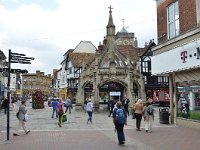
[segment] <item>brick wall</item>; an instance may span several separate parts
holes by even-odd
[[[179,12],[180,28],[180,34],[181,34],[197,26],[197,22],[196,5],[196,0],[179,0]]]
[[[191,29],[196,27],[197,25],[196,5],[196,0],[179,0],[179,12],[180,30],[180,34],[182,34],[187,31]],[[176,0],[166,0],[157,6],[157,19],[158,43],[162,43],[166,41],[167,41],[167,7],[172,3],[176,2]]]

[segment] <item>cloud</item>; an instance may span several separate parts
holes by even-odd
[[[35,70],[40,70],[50,74],[54,68],[59,69],[60,63],[63,59],[63,54],[69,49],[74,49],[81,40],[91,41],[96,47],[106,34],[106,26],[108,22],[109,12],[108,6],[112,5],[113,9],[113,17],[116,28],[116,32],[121,30],[123,25],[122,20],[124,17],[125,21],[125,27],[128,27],[128,32],[134,32],[138,40],[140,46],[144,46],[144,43],[155,37],[156,39],[156,2],[149,0],[83,0],[75,0],[71,1],[61,0],[42,0],[44,1],[36,0],[16,0],[15,6],[12,2],[12,8],[8,1],[4,0],[4,4],[0,4],[0,49],[4,51],[7,54],[8,49],[12,49],[13,52],[23,53],[36,58],[31,65],[25,65],[30,72],[35,72]],[[23,66],[15,64],[12,66],[19,68]]]

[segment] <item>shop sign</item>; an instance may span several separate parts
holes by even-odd
[[[192,92],[196,93],[200,92],[200,86],[191,86]]]
[[[195,51],[190,53],[189,54],[190,50],[188,53],[188,50],[185,50],[181,52],[181,55],[182,63],[186,63],[187,61],[187,59],[189,59],[193,57],[194,55],[194,60],[196,56],[196,59],[200,59],[200,49],[198,46],[196,49],[196,53]]]
[[[121,92],[110,92],[110,96],[120,96],[121,94]]]
[[[156,75],[157,74],[165,73],[183,70],[192,68],[196,67],[200,67],[200,39],[197,39],[197,40],[181,45],[163,53],[154,56],[153,55],[151,60],[152,66],[152,74]]]
[[[187,92],[192,91],[192,88],[190,87],[177,87],[178,91],[178,92],[182,93],[183,92]]]

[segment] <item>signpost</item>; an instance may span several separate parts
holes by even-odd
[[[10,107],[10,73],[27,73],[27,70],[15,69],[11,69],[11,63],[16,63],[27,64],[31,64],[31,60],[35,60],[34,59],[33,57],[25,57],[26,55],[24,54],[12,53],[10,49],[9,48],[8,64],[8,68],[4,68],[1,70],[5,69],[7,71],[8,75],[8,84],[7,89],[8,89],[7,93],[7,97],[9,101],[7,116],[7,140],[9,140],[9,135],[10,129],[9,131],[10,125],[10,109],[9,111]]]

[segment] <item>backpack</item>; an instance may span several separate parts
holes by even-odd
[[[116,122],[119,124],[124,124],[126,119],[125,116],[124,110],[120,108],[121,109],[117,109],[116,114]]]
[[[149,115],[153,115],[153,110],[152,106],[148,106],[147,111],[147,112]]]

